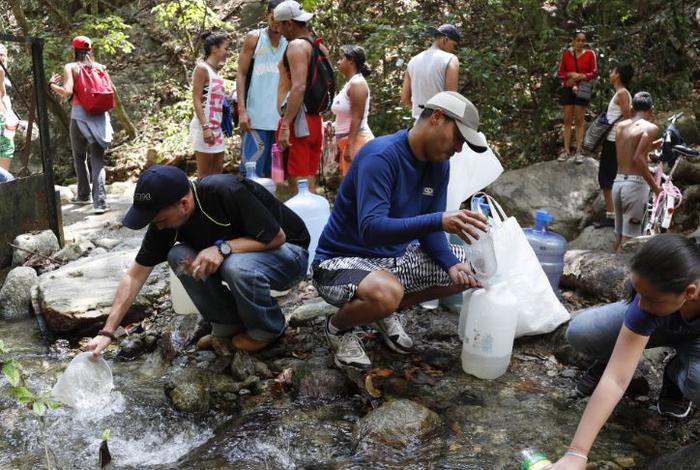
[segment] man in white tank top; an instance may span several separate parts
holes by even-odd
[[[402,104],[412,109],[412,115],[415,120],[420,116],[422,110],[421,106],[426,104],[428,100],[438,93],[444,91],[457,91],[459,68],[459,61],[455,54],[461,39],[460,33],[454,25],[444,24],[437,28],[432,27],[428,29],[434,38],[431,47],[413,57],[409,62],[404,78],[401,97]]]

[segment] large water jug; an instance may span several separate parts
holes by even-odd
[[[276,195],[276,185],[274,181],[270,178],[258,177],[256,167],[256,162],[246,162],[245,164],[246,178],[250,179],[261,185],[271,193],[271,194]]]
[[[302,179],[298,181],[298,194],[284,203],[292,210],[303,220],[310,235],[311,240],[309,247],[309,269],[314,258],[316,248],[321,234],[330,216],[330,206],[328,201],[323,197],[313,194],[309,190],[307,180]]]
[[[517,307],[517,300],[510,291],[507,282],[489,283],[485,289],[480,289],[472,294],[468,304],[468,314],[466,322],[461,359],[463,371],[482,379],[496,379],[505,373],[510,363],[518,318]]]
[[[469,303],[472,296],[478,289],[470,289],[463,292],[461,296],[462,297],[460,313],[458,327],[458,334],[460,341],[464,340],[465,333],[468,316]]]
[[[169,268],[170,282],[170,289],[173,311],[178,314],[183,314],[200,313],[192,301],[180,280],[173,271]]]
[[[526,228],[523,230],[539,261],[555,293],[559,291],[559,282],[564,266],[564,257],[567,250],[568,243],[564,237],[548,229],[548,224],[553,221],[552,215],[546,210],[540,209],[535,212],[535,226],[531,228]]]
[[[463,303],[463,295],[460,291],[460,293],[454,294],[450,296],[444,297],[439,300],[439,305],[452,313],[459,313],[462,307]],[[464,245],[463,240],[456,235],[452,234],[449,234],[448,241],[451,244],[460,245]]]

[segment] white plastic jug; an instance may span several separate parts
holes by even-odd
[[[74,358],[68,366],[53,388],[51,394],[53,398],[67,405],[77,408],[86,408],[100,405],[108,399],[113,386],[113,380],[110,367],[102,357],[98,357],[95,361],[91,360],[92,352],[83,352]]]
[[[473,294],[478,289],[468,289],[462,293],[462,300],[460,313],[458,327],[458,333],[459,339],[463,341],[464,339],[465,332],[468,315],[469,303],[471,298]]]
[[[297,195],[287,201],[285,204],[303,220],[310,235],[311,240],[309,247],[309,269],[314,258],[316,248],[321,234],[330,216],[330,206],[327,200],[323,197],[311,193],[308,188],[308,182],[304,178],[298,181],[299,191]]]
[[[518,318],[517,307],[517,300],[505,282],[498,282],[474,292],[469,300],[461,359],[463,370],[467,373],[482,379],[494,379],[504,374],[507,369],[511,359],[512,350]]]
[[[183,314],[200,313],[192,301],[184,287],[179,279],[173,271],[169,268],[170,278],[170,291],[173,310],[178,314]]]
[[[271,193],[271,194],[276,195],[276,185],[274,181],[270,178],[261,177],[257,175],[256,162],[246,162],[245,164],[246,178],[250,179],[261,185]]]

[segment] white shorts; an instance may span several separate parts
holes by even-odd
[[[612,189],[615,214],[615,234],[632,238],[640,236],[643,228],[641,224],[646,210],[649,199],[650,187],[640,175],[630,175],[618,174],[615,179]]]
[[[193,151],[198,152],[212,154],[223,153],[225,148],[225,140],[221,128],[213,128],[211,129],[214,134],[215,139],[214,143],[210,144],[206,143],[203,138],[203,133],[198,120],[194,119],[190,124],[190,135]]]

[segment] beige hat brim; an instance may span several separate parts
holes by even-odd
[[[486,151],[488,149],[488,145],[485,137],[483,133],[475,131],[471,128],[460,122],[455,120],[457,126],[465,140],[470,144],[475,151],[482,152]]]
[[[304,22],[304,23],[309,21],[313,18],[314,14],[309,12],[303,12],[302,14],[295,18],[293,18],[295,21]]]

